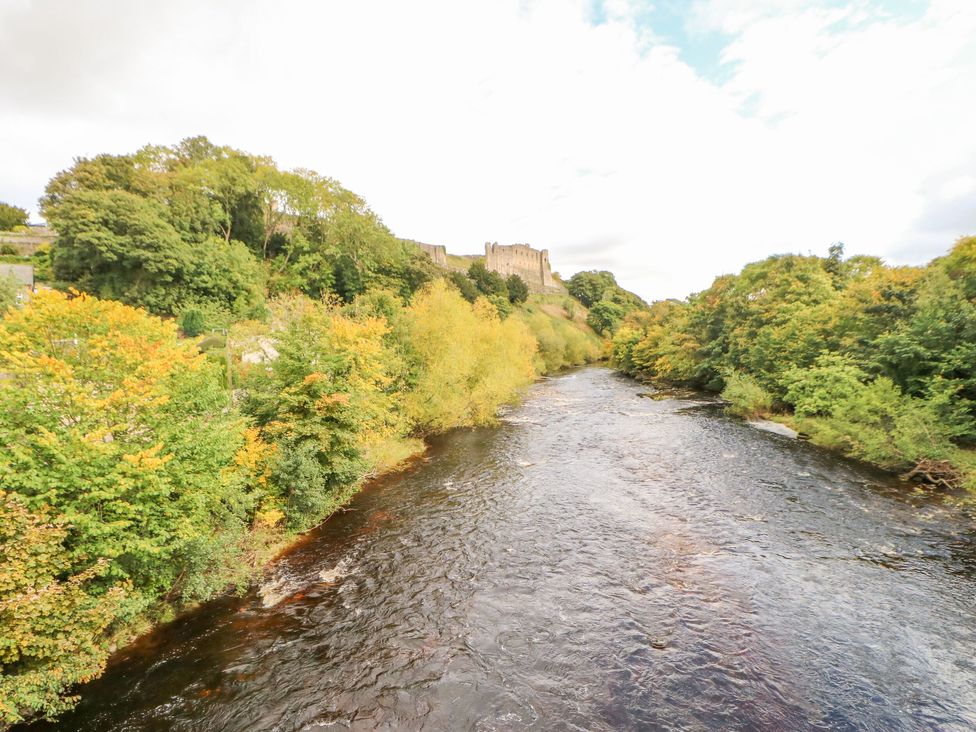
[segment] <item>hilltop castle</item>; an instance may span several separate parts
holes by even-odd
[[[484,267],[505,277],[515,274],[521,277],[529,287],[530,291],[540,293],[566,293],[565,287],[554,280],[550,266],[548,250],[537,250],[525,244],[502,245],[490,242],[485,244]],[[470,264],[480,259],[479,255],[462,255],[453,257],[453,262],[449,260],[446,248],[442,245],[434,245],[411,241],[415,245],[421,249],[438,266],[465,272]]]
[[[553,278],[549,261],[548,250],[536,250],[526,244],[501,245],[497,243],[485,243],[485,268],[505,276],[515,274],[519,276],[535,291],[561,291],[562,289]]]

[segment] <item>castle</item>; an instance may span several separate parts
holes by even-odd
[[[501,245],[497,243],[485,243],[485,267],[490,271],[496,272],[504,276],[515,274],[519,276],[535,291],[556,291],[561,289],[553,279],[547,250],[536,250],[526,244]]]
[[[486,269],[506,277],[514,274],[520,276],[529,287],[530,291],[540,293],[565,293],[565,288],[553,278],[547,250],[537,250],[526,244],[503,245],[487,242],[485,246],[484,264]],[[440,266],[466,271],[467,264],[459,266],[449,262],[446,248],[442,245],[434,245],[412,242],[427,254],[434,263]],[[475,255],[454,256],[455,260],[473,262],[481,258]]]

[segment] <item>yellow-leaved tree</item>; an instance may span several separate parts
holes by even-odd
[[[483,298],[471,304],[442,280],[436,280],[417,293],[404,314],[406,335],[415,372],[412,388],[406,396],[405,408],[410,419],[420,430],[430,432],[491,422],[499,405],[512,400],[535,376],[536,341],[524,323],[514,318],[501,320],[494,306]]]

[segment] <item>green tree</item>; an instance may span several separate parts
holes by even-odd
[[[613,302],[607,300],[603,300],[594,304],[590,309],[587,318],[587,322],[595,331],[609,335],[613,333],[622,320],[625,314],[624,308]]]
[[[578,300],[588,309],[603,299],[606,291],[618,286],[612,273],[605,271],[597,271],[579,272],[572,276],[567,283],[567,288],[572,296]]]
[[[250,578],[251,523],[269,493],[253,471],[260,462],[261,444],[227,402],[220,372],[191,344],[177,340],[175,325],[116,302],[43,290],[0,322],[0,437],[0,485],[15,499],[0,501],[0,561],[5,566],[0,585],[0,666],[0,716],[58,712],[67,702],[63,695],[70,686],[98,674],[110,644],[107,634],[124,631],[140,614],[153,614],[163,599],[176,603],[200,600]]]
[[[105,562],[95,564],[85,570],[65,576],[65,569],[70,563],[64,544],[69,532],[62,519],[52,517],[46,506],[30,511],[20,496],[0,491],[0,613],[0,727],[23,721],[36,715],[49,718],[73,706],[74,699],[66,693],[75,684],[87,681],[101,673],[109,653],[109,644],[103,633],[118,619],[126,589],[124,584],[115,584],[106,590],[94,588],[92,580],[104,572]]]
[[[179,317],[179,325],[181,330],[185,336],[192,338],[201,334],[206,326],[205,316],[200,309],[191,307],[183,311]]]
[[[479,292],[487,296],[498,295],[508,299],[509,294],[507,289],[505,280],[499,273],[487,270],[483,262],[477,261],[470,265],[468,272],[468,277],[473,281]]]
[[[196,246],[189,244],[167,220],[164,208],[155,201],[121,190],[79,191],[63,195],[57,207],[50,209],[49,218],[58,231],[58,238],[52,253],[52,268],[56,278],[98,295],[145,307],[156,313],[171,314],[188,300],[221,302],[236,312],[244,313],[258,306],[261,300],[260,279],[256,263],[242,245],[213,239]]]
[[[511,274],[505,281],[506,286],[508,293],[508,299],[513,304],[520,304],[526,302],[529,296],[529,288],[526,282],[517,274]]]
[[[469,303],[473,303],[481,294],[476,285],[469,277],[460,272],[453,271],[447,276],[451,283],[457,288],[460,293]]]
[[[21,289],[19,284],[15,278],[10,276],[0,276],[0,318],[6,310],[18,302],[18,295]]]
[[[10,311],[0,323],[0,368],[7,376],[0,384],[0,485],[21,496],[31,509],[49,505],[70,526],[69,563],[64,569],[84,571],[101,558],[108,560],[105,579],[133,581],[133,604],[146,606],[164,593],[182,594],[176,582],[213,544],[216,530],[227,522],[240,526],[251,503],[226,472],[243,442],[244,425],[236,414],[229,412],[220,374],[191,344],[178,342],[174,326],[116,302],[81,296],[70,299],[58,292],[37,292],[23,309]]]
[[[300,298],[284,298],[271,305],[282,328],[273,335],[278,355],[267,368],[254,370],[247,384],[246,411],[255,417],[267,441],[275,444],[278,456],[272,476],[291,526],[302,529],[320,521],[365,474],[369,466],[365,451],[370,441],[398,434],[401,428],[392,394],[387,391],[393,382],[390,372],[395,371],[395,357],[384,347],[385,321],[372,317],[352,319],[332,307]]]
[[[24,209],[0,201],[0,231],[8,231],[13,229],[18,226],[23,226],[27,225],[28,219],[28,212]]]

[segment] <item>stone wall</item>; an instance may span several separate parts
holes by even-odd
[[[507,277],[513,274],[519,275],[528,285],[532,292],[543,293],[565,293],[566,289],[553,278],[549,260],[548,250],[537,250],[525,244],[503,245],[496,243],[485,243],[484,265],[487,269]],[[446,247],[442,245],[433,245],[412,241],[439,266],[465,272],[470,264],[481,259],[481,255],[455,255],[449,263]]]
[[[436,265],[444,267],[448,267],[447,253],[445,245],[433,245],[416,242],[414,243],[425,252]]]
[[[50,228],[39,226],[32,226],[28,232],[18,232],[0,231],[0,245],[12,245],[21,256],[32,256],[40,245],[53,243],[57,236]]]
[[[525,244],[501,245],[497,243],[485,243],[485,268],[507,277],[513,274],[519,275],[529,286],[531,290],[538,292],[560,292],[564,289],[553,279],[549,259],[548,250],[536,250]]]

